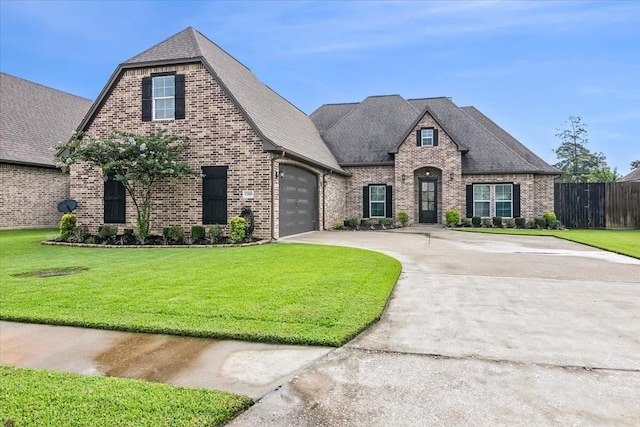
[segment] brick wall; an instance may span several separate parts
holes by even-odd
[[[402,143],[396,155],[395,182],[395,212],[402,210],[407,211],[410,223],[417,223],[419,219],[419,198],[418,177],[425,177],[428,171],[430,177],[438,177],[437,188],[437,213],[438,223],[442,223],[444,219],[444,212],[450,208],[462,210],[465,196],[461,173],[461,154],[458,150],[456,145],[428,112],[422,118]],[[416,138],[416,131],[423,127],[432,127],[438,130],[438,146],[417,147]]]
[[[105,137],[110,130],[123,130],[145,135],[156,129],[166,129],[171,134],[189,136],[190,148],[185,158],[195,170],[200,171],[201,166],[228,166],[228,197],[227,208],[229,216],[238,215],[243,206],[250,206],[255,214],[255,235],[266,238],[270,236],[271,164],[271,154],[263,152],[262,141],[218,84],[201,63],[187,64],[127,70],[117,80],[111,92],[97,112],[93,121],[87,130],[92,136]],[[172,224],[188,227],[202,223],[202,180],[200,175],[180,180],[171,180],[159,186],[151,217],[151,233],[159,233],[163,227]],[[175,71],[185,75],[185,119],[143,122],[141,118],[141,78],[157,72]],[[77,211],[79,224],[89,226],[93,232],[103,222],[103,180],[100,172],[89,170],[83,165],[75,165],[71,170],[71,196],[80,202]],[[126,223],[118,228],[133,228],[135,224],[135,207],[129,198],[126,207]],[[242,199],[242,190],[254,190],[254,199]]]
[[[0,228],[37,227],[58,227],[61,213],[57,212],[57,205],[60,201],[69,198],[69,175],[55,169],[0,163],[0,224]]]
[[[396,189],[394,179],[394,166],[359,166],[357,167],[345,167],[344,170],[353,174],[345,180],[345,216],[336,220],[343,220],[349,218],[355,218],[359,219],[363,218],[363,187],[372,184],[381,184],[394,186],[393,191],[393,205],[397,206],[396,197]]]

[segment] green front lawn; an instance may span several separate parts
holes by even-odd
[[[252,404],[252,399],[229,393],[199,389],[192,389],[135,380],[43,371],[0,366],[0,424],[8,426],[154,426],[219,426],[225,424]]]
[[[110,329],[282,343],[340,346],[378,319],[400,272],[400,262],[380,253],[350,248],[294,244],[277,244],[240,248],[171,248],[119,249],[43,246],[39,242],[55,235],[53,230],[22,230],[18,231],[0,231],[0,281],[1,285],[0,318],[6,320],[81,326]],[[37,272],[69,268],[71,275],[39,277]]]
[[[569,230],[531,230],[509,229],[477,228],[456,228],[455,230],[459,231],[502,234],[545,236],[552,236],[584,244],[617,253],[633,257],[640,259],[640,230],[583,230],[579,229]]]

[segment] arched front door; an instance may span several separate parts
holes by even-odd
[[[419,223],[437,223],[437,178],[433,177],[425,178],[419,178]]]

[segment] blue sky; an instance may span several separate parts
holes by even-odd
[[[580,116],[588,124],[589,150],[604,152],[610,165],[623,175],[629,172],[629,162],[640,157],[640,1],[575,2],[546,1],[536,2],[463,1],[445,2],[339,2],[285,1],[281,2],[129,1],[22,1],[0,0],[0,69],[4,72],[94,100],[118,64],[189,26],[194,27],[250,68],[261,80],[308,114],[324,103],[357,102],[370,95],[399,94],[407,98],[450,96],[458,106],[474,105],[548,162],[557,162],[551,150],[560,144],[555,135],[570,115]]]

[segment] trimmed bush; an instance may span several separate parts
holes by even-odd
[[[174,225],[175,226],[171,226],[163,228],[163,237],[167,243],[172,244],[179,243],[183,239],[184,235],[184,231],[182,227]]]
[[[205,228],[202,226],[192,226],[190,232],[190,236],[192,240],[193,241],[197,240],[202,239],[205,237]]]
[[[529,220],[527,221],[526,222],[526,228],[529,229],[533,229],[537,228],[536,226],[536,222],[533,220]]]
[[[379,220],[379,224],[384,228],[388,228],[393,227],[393,220],[390,218],[384,218]]]
[[[504,220],[504,227],[509,228],[515,228],[515,223],[514,219],[510,219],[512,218]]]
[[[342,221],[336,221],[334,225],[334,227],[337,231],[338,230],[342,229],[343,223]]]
[[[542,229],[546,228],[547,223],[545,219],[543,218],[534,218],[535,228]]]
[[[471,227],[472,225],[472,220],[469,218],[464,218],[462,221],[462,226],[465,227]]]
[[[491,219],[487,218],[482,218],[481,221],[481,226],[484,228],[492,228],[492,223]]]
[[[103,225],[98,227],[98,229],[97,233],[99,238],[103,240],[110,240],[114,238],[117,234],[117,226],[107,225]]]
[[[503,226],[502,218],[500,217],[493,217],[492,220],[493,227],[498,228],[502,228]]]
[[[62,216],[59,224],[60,236],[61,238],[66,239],[73,232],[76,227],[77,222],[77,218],[74,214],[67,213]]]
[[[409,219],[408,214],[406,211],[402,210],[398,212],[397,216],[402,226],[402,227],[406,227],[408,224]]]
[[[559,220],[551,220],[548,225],[550,229],[554,229],[555,230],[564,228],[562,224]]]
[[[517,228],[521,228],[521,229],[526,227],[526,219],[523,217],[518,217],[516,218],[515,219],[515,225]]]
[[[445,214],[446,218],[446,222],[447,226],[457,226],[460,221],[460,213],[458,210],[454,209],[448,209]]]
[[[557,218],[554,212],[548,211],[550,212],[545,212],[543,213],[543,217],[545,221],[545,226],[551,228],[551,222],[557,220]]]
[[[72,232],[72,233],[67,236],[67,241],[71,243],[85,243],[90,236],[89,230],[87,226],[77,226]]]
[[[372,223],[370,219],[363,219],[360,221],[360,225],[364,227],[369,227],[373,224]]]
[[[222,243],[224,239],[224,232],[222,227],[218,224],[215,224],[210,227],[209,236],[211,243],[215,244]]]
[[[481,217],[474,216],[473,218],[472,216],[472,225],[475,227],[480,227],[482,223],[482,221]]]
[[[344,221],[344,224],[346,227],[353,228],[357,227],[358,223],[358,220],[355,218],[349,218]]]
[[[233,243],[237,243],[242,242],[245,238],[245,228],[246,222],[245,218],[236,216],[231,218],[229,226],[230,232],[230,238]]]

